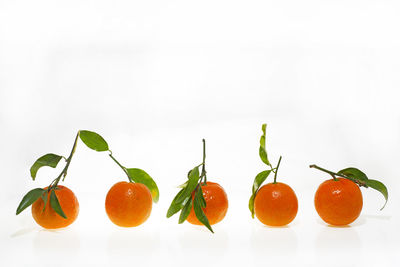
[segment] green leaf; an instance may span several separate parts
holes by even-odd
[[[368,179],[368,178],[365,173],[356,168],[351,167],[339,171],[338,174],[346,176],[350,178],[356,182],[362,185],[364,185]]]
[[[135,182],[144,184],[150,191],[152,195],[153,201],[153,202],[157,203],[159,199],[159,190],[156,183],[155,182],[150,175],[145,172],[144,170],[136,168],[129,168],[125,170],[127,170],[129,178],[131,179]]]
[[[366,187],[370,187],[378,191],[383,195],[385,199],[385,203],[381,210],[385,207],[388,200],[388,191],[385,185],[379,181],[370,179],[368,179],[367,175],[360,170],[356,168],[351,167],[342,170],[338,172],[338,174],[343,175],[349,178],[362,186]]]
[[[271,170],[267,170],[260,172],[255,178],[253,183],[252,192],[253,194],[256,193],[259,188],[263,182],[264,182],[271,172]]]
[[[20,214],[22,211],[34,203],[38,198],[42,196],[42,195],[45,190],[41,188],[36,188],[31,190],[23,197],[16,211],[16,215]]]
[[[181,212],[179,219],[179,224],[183,223],[187,218],[189,215],[192,208],[192,198],[189,198],[185,205],[184,206]]]
[[[179,202],[178,201],[178,200],[183,193],[184,191],[184,189],[181,189],[178,193],[174,198],[167,212],[167,218],[169,218],[175,214],[176,213],[180,211],[183,207],[183,202],[185,201]]]
[[[200,192],[198,190],[195,194],[193,206],[194,211],[196,216],[199,221],[203,224],[213,233],[214,233],[212,228],[210,224],[209,223],[208,219],[204,213],[202,207],[202,202],[201,198],[202,194],[198,193]]]
[[[257,175],[254,180],[252,188],[252,194],[249,200],[249,209],[253,219],[254,217],[254,200],[256,195],[259,188],[269,175],[271,172],[271,170],[266,170],[264,171],[263,171],[258,174]]]
[[[254,202],[256,194],[252,194],[249,200],[249,209],[251,213],[252,218],[254,219],[255,212],[254,211]]]
[[[45,209],[47,204],[48,198],[48,191],[46,190],[42,195],[41,197],[44,203],[43,209],[42,211],[43,213]]]
[[[372,188],[378,191],[383,195],[385,199],[385,203],[381,210],[385,207],[388,200],[388,191],[385,185],[382,183],[376,180],[369,179],[366,183],[367,186]]]
[[[266,132],[266,124],[263,124],[262,127],[262,131],[263,133],[261,137],[260,138],[260,142],[259,155],[261,159],[265,164],[270,165],[270,163],[268,159],[268,157],[265,146]]]
[[[203,192],[201,187],[199,187],[198,192],[199,192],[201,207],[204,208],[206,207],[206,202],[204,198]]]
[[[68,219],[67,218],[61,207],[57,197],[54,190],[51,190],[50,199],[50,204],[52,209],[58,214],[62,217],[66,219]]]
[[[199,171],[198,167],[196,167],[190,171],[189,180],[187,185],[184,189],[184,191],[180,197],[178,198],[178,202],[181,202],[189,196],[191,196],[192,193],[196,187],[198,183],[199,177]]]
[[[44,166],[48,166],[54,168],[57,166],[59,161],[61,160],[62,156],[57,155],[55,154],[49,153],[45,155],[36,160],[30,169],[31,176],[34,181],[37,173],[40,168]]]
[[[85,145],[91,149],[101,152],[102,151],[108,151],[109,149],[107,142],[105,141],[103,137],[102,137],[98,134],[94,132],[85,130],[80,130],[79,133],[80,138]]]

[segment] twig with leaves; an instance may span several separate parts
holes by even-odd
[[[69,156],[65,157],[57,154],[49,153],[37,159],[30,169],[32,179],[35,180],[38,170],[42,167],[46,166],[54,168],[56,167],[61,159],[65,159],[66,163],[60,174],[51,182],[47,189],[37,188],[31,190],[24,196],[17,209],[15,214],[19,214],[41,197],[44,202],[44,208],[46,208],[48,194],[50,194],[50,206],[56,213],[64,218],[66,218],[55,192],[58,188],[59,181],[64,181],[77,146],[78,138],[90,149],[100,152],[109,152],[109,155],[114,162],[122,169],[127,176],[130,182],[143,183],[150,191],[154,202],[158,202],[159,198],[159,190],[154,180],[144,170],[136,168],[127,168],[120,164],[113,155],[107,143],[102,136],[94,132],[86,130],[79,130],[75,138],[72,149]]]
[[[203,193],[201,186],[207,184],[207,178],[205,166],[206,153],[205,148],[205,141],[203,138],[203,162],[192,169],[188,173],[188,181],[178,187],[182,188],[175,197],[172,202],[167,212],[167,218],[169,218],[180,211],[181,211],[179,218],[179,224],[181,224],[186,220],[190,213],[192,206],[195,214],[198,220],[204,225],[213,233],[214,233],[208,219],[205,214],[203,210],[206,206],[206,202],[204,198]],[[200,174],[199,170],[199,166],[203,166]]]

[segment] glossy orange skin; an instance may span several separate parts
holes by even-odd
[[[54,191],[57,197],[61,207],[63,211],[67,218],[66,219],[57,214],[50,206],[50,193],[49,193],[45,209],[43,210],[44,206],[44,202],[41,197],[33,203],[31,209],[33,218],[38,224],[44,228],[49,229],[54,229],[63,228],[68,226],[74,222],[77,217],[79,213],[79,204],[77,199],[73,192],[68,188],[62,185],[58,185],[59,190]]]
[[[133,183],[122,181],[124,182],[119,182],[112,186],[106,197],[105,206],[106,212],[111,221],[115,224],[122,227],[135,227],[145,222],[151,214],[152,206],[152,196],[150,190],[144,185],[140,183]]]
[[[255,214],[260,221],[264,224],[270,226],[283,226],[288,224],[296,217],[298,209],[298,201],[295,193],[289,185],[282,183],[278,182],[276,183],[270,183],[263,186],[259,189],[256,195],[254,203],[254,208]]]
[[[358,218],[361,212],[363,204],[363,200],[361,191],[356,183],[344,178],[338,178],[337,181],[331,179],[324,182],[320,185],[316,192],[314,200],[315,207],[319,215],[326,223],[337,226],[350,224],[351,223]]]
[[[206,202],[206,206],[203,211],[208,219],[210,224],[211,225],[215,224],[221,221],[225,216],[227,212],[228,208],[228,202],[227,195],[224,190],[222,186],[217,183],[207,182],[207,184],[201,186],[203,193],[204,198]],[[187,218],[188,222],[195,225],[203,225],[197,218],[194,211],[193,206]]]

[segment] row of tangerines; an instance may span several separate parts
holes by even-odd
[[[66,187],[58,184],[65,178],[79,138],[90,148],[97,151],[107,151],[110,157],[127,175],[129,182],[118,182],[109,191],[106,197],[105,206],[106,212],[111,221],[119,226],[126,227],[138,226],[147,220],[152,210],[152,202],[157,202],[159,198],[159,190],[154,180],[143,170],[136,168],[126,168],[114,157],[107,143],[99,134],[90,131],[82,130],[77,133],[70,155],[66,157],[50,153],[39,158],[30,169],[32,179],[35,180],[38,169],[44,166],[56,167],[62,158],[66,163],[60,174],[52,181],[48,187],[33,189],[24,196],[16,211],[17,215],[32,204],[32,215],[36,222],[44,228],[53,229],[65,227],[69,225],[77,218],[79,210],[79,204],[73,192]],[[333,178],[322,183],[315,194],[315,207],[320,217],[330,225],[347,225],[357,219],[363,206],[363,199],[359,187],[370,187],[376,189],[384,195],[386,202],[388,198],[388,191],[384,184],[378,181],[370,179],[361,171],[355,168],[346,168],[335,173],[314,165],[309,166],[328,173]],[[228,207],[228,199],[223,187],[216,183],[207,181],[205,145],[203,138],[203,158],[202,163],[196,166],[188,172],[187,181],[178,187],[182,188],[172,201],[167,213],[168,218],[180,211],[179,223],[186,221],[192,224],[205,226],[213,233],[212,225],[218,223],[225,217]],[[249,207],[252,217],[256,216],[264,225],[281,226],[289,224],[296,216],[298,208],[297,196],[290,186],[277,181],[277,175],[282,156],[275,167],[271,163],[266,152],[265,143],[266,124],[263,124],[259,150],[259,156],[267,168],[255,177],[252,188],[252,194],[249,201]],[[274,176],[273,182],[260,187],[272,172]]]

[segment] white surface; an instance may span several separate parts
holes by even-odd
[[[0,266],[44,266],[54,264],[67,266],[106,265],[163,265],[167,266],[202,265],[240,265],[367,266],[399,266],[396,254],[400,249],[398,159],[400,126],[399,89],[400,36],[398,32],[400,5],[395,1],[351,1],[204,1],[196,3],[185,1],[70,1],[63,3],[51,1],[0,1],[0,142],[1,152],[0,237]],[[48,185],[60,169],[41,169],[35,182],[29,180],[29,168],[35,159],[48,152],[68,155],[77,129],[90,129],[102,134],[118,159],[128,167],[142,167],[156,179],[161,192],[159,204],[155,205],[148,221],[138,228],[122,229],[115,226],[105,217],[104,202],[106,191],[125,176],[105,153],[96,153],[79,144],[65,183],[77,195],[81,209],[77,221],[65,230],[46,231],[35,225],[29,210],[15,217],[15,210],[22,196],[31,188]],[[313,208],[313,195],[319,184],[330,177],[308,167],[312,162],[333,170],[351,166],[358,167],[387,185],[390,195],[387,207],[379,212],[383,199],[379,193],[363,189],[364,207],[361,217],[349,228],[331,228],[321,222]],[[165,219],[165,213],[177,190],[175,186],[184,181],[188,170],[201,161],[201,140],[207,138],[207,167],[210,179],[220,183],[227,191],[230,205],[226,219],[215,227],[215,236],[200,227],[177,223],[177,218]],[[287,228],[268,228],[251,219],[247,206],[253,178],[263,167],[257,155],[262,122],[268,122],[267,144],[269,153],[274,161],[283,156],[279,180],[290,184],[299,197],[299,212],[294,222]]]

